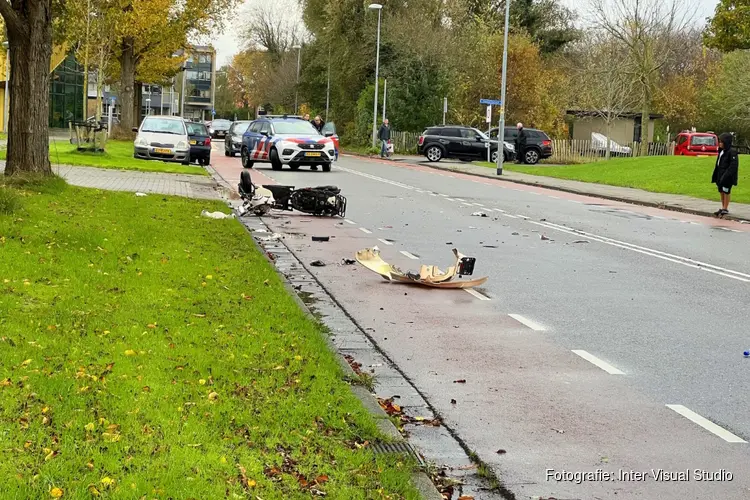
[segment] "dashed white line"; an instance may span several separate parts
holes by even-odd
[[[541,325],[518,314],[508,314],[508,316],[512,318],[535,331],[545,331],[546,329]]]
[[[519,218],[518,216],[510,214],[505,213],[501,214],[503,215],[510,218]]]
[[[568,200],[568,201],[579,204],[582,204],[583,202],[575,200]]]
[[[445,197],[449,196],[447,194],[439,193],[439,196]]]
[[[471,203],[463,202],[462,201],[461,205],[466,206],[472,206],[472,204]]]
[[[377,240],[386,245],[393,245],[393,243],[389,241],[384,239],[378,238],[379,239]]]
[[[473,203],[474,206],[480,207],[484,208],[484,205],[480,203]]]
[[[428,193],[432,196],[439,196],[435,193],[429,192],[431,193]]]
[[[367,234],[372,234],[372,231],[368,230],[368,229],[361,227],[360,226],[359,230]]]
[[[559,197],[551,195],[547,195],[551,198],[554,199],[560,199]]]
[[[501,213],[505,213],[505,211],[501,209],[497,208],[494,209],[494,210]]]
[[[465,202],[466,200],[459,198],[455,198],[455,200],[461,202]]]
[[[449,197],[447,198],[446,199],[446,200],[451,201],[452,201],[452,202],[457,200],[454,199]]]
[[[524,215],[516,214],[516,217],[526,220],[527,220],[529,219],[530,218]]]
[[[601,360],[595,356],[584,350],[572,350],[572,352],[586,360],[610,374],[615,375],[624,375],[624,372],[616,368],[610,364],[606,362]]]
[[[487,301],[492,300],[488,297],[470,288],[465,288],[464,291],[470,294],[476,298],[480,300]]]
[[[656,215],[652,215],[651,217],[657,219],[665,219],[665,217],[660,216]]]
[[[345,222],[352,225],[356,225],[356,222],[353,221],[348,219],[345,219]]]
[[[700,426],[729,443],[747,443],[746,441],[732,433],[705,418],[694,412],[682,405],[667,404],[666,406],[672,410],[690,420]]]
[[[540,195],[540,193],[531,191],[529,191],[529,194],[536,195]]]
[[[415,260],[417,260],[420,259],[416,256],[407,251],[403,251],[403,249],[400,253],[409,258]]]

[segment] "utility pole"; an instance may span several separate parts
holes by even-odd
[[[330,84],[331,62],[331,49],[329,41],[328,62],[327,83],[326,102],[325,121],[328,122],[329,118],[330,91]]]
[[[504,149],[505,110],[507,105],[506,100],[506,87],[507,65],[508,45],[509,15],[510,1],[506,0],[505,5],[504,45],[503,50],[502,77],[500,114],[498,136],[497,175],[502,175],[503,171]]]
[[[448,106],[448,102],[447,97],[444,97],[443,106],[443,117],[442,124],[445,125],[446,123],[446,117]]]
[[[383,5],[375,3],[369,5],[369,9],[378,10],[377,38],[376,59],[375,85],[374,100],[373,122],[372,135],[372,148],[376,147],[377,141],[377,116],[378,98],[379,76],[379,58],[380,40],[381,20],[381,16]]]
[[[384,82],[384,89],[383,104],[382,117],[382,121],[384,122],[386,118],[386,111],[387,91],[387,79],[385,79]]]
[[[298,113],[298,92],[300,76],[301,49],[301,45],[297,47],[298,51],[297,70],[296,76],[295,97],[295,115],[299,114]]]

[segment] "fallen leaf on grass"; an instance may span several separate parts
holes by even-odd
[[[200,318],[202,318],[206,317],[206,314],[201,314],[193,313],[192,316]]]
[[[101,495],[99,491],[96,487],[95,485],[91,484],[88,485],[88,490],[91,495],[95,497],[99,497]]]
[[[10,378],[7,378],[0,381],[0,387],[7,387],[12,385],[12,382]]]
[[[50,496],[53,498],[59,498],[63,497],[64,493],[64,492],[61,488],[55,487],[50,490]]]
[[[101,481],[102,487],[103,485],[106,489],[112,486],[117,482],[115,480],[109,477],[104,477]]]
[[[132,356],[136,355],[136,352],[134,350],[130,349],[127,350],[123,353],[127,356]]]
[[[212,392],[208,394],[208,399],[212,401],[218,399],[218,393],[212,391]]]
[[[21,363],[21,366],[28,366],[32,361],[31,359],[27,359]]]
[[[156,327],[156,325],[154,324],[149,324],[148,323],[147,328],[151,329],[155,329]]]

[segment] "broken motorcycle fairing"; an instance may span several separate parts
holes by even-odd
[[[238,189],[246,210],[251,210],[258,215],[262,215],[266,213],[272,208],[284,210],[294,210],[314,215],[337,216],[344,217],[346,212],[346,198],[340,194],[340,189],[335,186],[321,186],[296,189],[292,186],[276,185],[263,185],[262,187],[271,192],[272,197],[266,197],[258,196],[256,187],[252,181],[251,174],[247,169],[241,173]]]
[[[457,249],[452,249],[456,260],[455,265],[449,267],[445,273],[436,266],[432,265],[421,265],[419,273],[404,272],[399,268],[384,261],[380,256],[380,252],[377,247],[360,250],[354,255],[358,263],[378,274],[386,280],[391,282],[419,284],[430,287],[460,289],[478,286],[486,282],[488,277],[465,280],[452,281],[455,276],[468,276],[473,274],[475,258],[467,257],[460,253]]]

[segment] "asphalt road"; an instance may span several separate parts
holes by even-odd
[[[465,443],[489,464],[516,497],[597,498],[750,499],[750,389],[750,361],[742,353],[749,348],[750,292],[750,226],[429,169],[421,166],[343,157],[331,173],[274,171],[262,164],[253,171],[256,182],[301,186],[336,184],[349,200],[346,222],[290,214],[266,219],[273,229],[290,236],[286,242],[305,264],[320,258],[330,265],[310,270],[358,323],[368,331],[391,360],[398,364]],[[413,270],[421,263],[449,266],[453,247],[477,259],[475,276],[489,275],[488,283],[471,293],[388,284],[362,267],[337,265],[357,250],[377,245],[386,261]],[[215,156],[214,165],[234,185],[240,170],[239,160]],[[660,470],[688,472],[689,480],[658,481],[652,476]],[[560,471],[593,473],[587,480],[554,480]],[[381,379],[378,392],[386,397],[399,391]],[[698,481],[694,469],[711,471],[714,481]],[[335,236],[329,243],[311,243],[311,235]],[[620,477],[621,471],[644,473],[645,477]],[[601,480],[598,470],[613,474],[613,480]],[[409,394],[400,394],[407,408]]]

